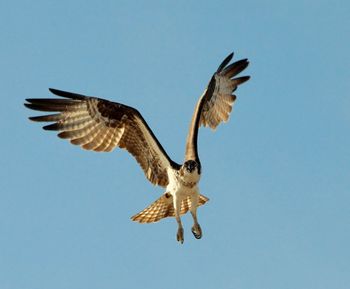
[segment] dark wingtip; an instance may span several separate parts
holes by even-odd
[[[235,81],[236,85],[239,85],[249,80],[250,78],[250,76],[243,76],[241,77],[240,77],[233,79]]]
[[[30,109],[37,110],[36,107],[37,106],[31,103],[24,103],[24,106]]]
[[[36,119],[38,118],[36,117],[29,117],[27,118],[31,121],[38,121]]]
[[[60,90],[52,88],[49,88],[49,91],[54,94],[58,94],[56,93],[60,92]]]
[[[38,102],[39,100],[39,103],[41,99],[37,98],[28,98],[25,100],[29,103],[27,104],[34,104]]]
[[[29,98],[27,98],[26,100],[25,98],[25,103],[23,103],[24,106],[31,109],[33,108],[31,107],[33,104],[33,99]]]
[[[249,65],[249,61],[245,58],[232,63],[223,68],[223,70],[219,73],[227,77],[231,78],[239,74]]]
[[[54,94],[59,96],[63,96],[61,95],[67,92],[53,88],[49,88],[49,91]]]
[[[59,130],[58,124],[56,123],[48,125],[47,125],[42,128],[45,130],[55,131]]]
[[[49,88],[49,91],[54,94],[63,97],[78,100],[84,100],[86,97],[83,95],[75,93],[64,91],[52,88]]]
[[[231,53],[224,59],[220,65],[217,70],[217,73],[219,73],[232,59],[234,54],[234,52]]]

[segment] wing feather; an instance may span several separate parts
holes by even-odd
[[[208,85],[196,105],[186,142],[186,160],[193,159],[199,160],[197,146],[198,130],[200,126],[208,126],[212,129],[215,130],[220,123],[227,122],[233,107],[236,97],[233,93],[239,85],[249,80],[250,76],[235,77],[247,67],[249,63],[247,59],[243,59],[230,64],[229,64],[233,57],[233,53],[232,53],[226,57],[212,77]]]
[[[228,119],[237,96],[231,94],[237,89],[237,86],[247,81],[251,77],[247,76],[233,78],[240,73],[247,67],[249,63],[247,59],[243,59],[235,62],[225,67],[230,62],[225,59],[226,61],[224,66],[220,65],[219,69],[213,76],[205,92],[200,100],[203,104],[200,114],[200,121],[199,125],[208,126],[214,130],[221,122],[226,122]],[[230,59],[232,59],[233,55],[232,53]]]
[[[83,95],[54,89],[50,89],[51,92],[64,98],[51,99],[47,98],[43,99],[27,99],[25,106],[33,110],[53,112],[60,112],[47,115],[31,117],[28,119],[38,122],[53,122],[43,127],[46,130],[52,130],[59,131],[58,136],[61,138],[70,140],[72,144],[80,146],[85,149],[101,152],[108,152],[117,147],[125,149],[133,155],[142,168],[147,178],[155,185],[166,186],[168,183],[167,168],[171,166],[178,168],[178,164],[172,161],[166,153],[141,115],[136,109],[125,105],[94,97],[88,97]]]

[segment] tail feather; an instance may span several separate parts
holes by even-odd
[[[137,214],[131,217],[132,220],[141,223],[150,223],[157,222],[162,219],[168,217],[174,217],[175,215],[173,203],[173,198],[170,193],[165,193],[159,198],[154,202],[146,208]],[[190,197],[185,198],[187,199],[182,200],[180,212],[181,215],[186,214],[190,208],[191,204]],[[198,206],[204,205],[209,199],[203,195],[199,195],[199,199]]]

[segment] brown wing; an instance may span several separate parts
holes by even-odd
[[[233,93],[239,85],[247,81],[251,77],[247,76],[233,78],[236,76],[247,67],[249,63],[247,59],[243,59],[226,66],[232,58],[234,54],[230,54],[224,61],[212,78],[203,96],[203,106],[200,118],[200,125],[207,126],[214,129],[222,122],[226,122],[228,119],[232,109],[236,97]]]
[[[233,93],[239,85],[249,80],[250,76],[235,77],[247,67],[249,63],[247,59],[243,59],[228,65],[233,57],[233,53],[226,57],[212,77],[207,87],[197,103],[193,116],[187,139],[186,155],[186,159],[198,159],[197,144],[198,128],[201,126],[208,126],[215,130],[218,125],[222,122],[226,122],[229,118],[236,97]]]
[[[51,92],[67,99],[27,99],[25,106],[31,109],[40,111],[59,112],[56,114],[51,114],[42,116],[30,117],[31,120],[41,122],[52,122],[54,123],[43,127],[46,130],[50,130],[61,131],[58,135],[60,138],[69,139],[72,144],[79,145],[84,149],[102,152],[108,152],[117,147],[125,149],[133,155],[142,168],[149,181],[156,185],[164,186],[168,185],[167,167],[179,167],[179,165],[172,161],[168,156],[139,112],[135,109],[125,105],[94,97],[89,97],[77,94],[54,89],[50,89]]]

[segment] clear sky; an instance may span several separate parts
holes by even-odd
[[[344,0],[238,1],[0,1],[1,60],[0,153],[0,289],[53,289],[128,288],[176,289],[180,288],[271,289],[350,289],[350,56],[350,2]],[[184,216],[185,244],[176,243],[176,221],[168,218],[156,224],[142,225],[131,221],[130,217],[158,198],[163,190],[149,184],[134,159],[126,151],[116,150],[110,154],[85,151],[57,138],[54,133],[43,131],[40,125],[26,120],[37,113],[23,107],[24,98],[50,97],[49,87],[98,96],[137,107],[169,154],[176,162],[182,162],[188,125],[196,102],[216,68],[232,50],[237,59],[248,57],[251,63],[246,72],[253,78],[238,89],[236,104],[228,124],[220,125],[215,133],[201,128],[199,143],[203,174],[200,186],[202,193],[210,198],[210,202],[198,210],[204,235],[201,240],[195,240],[190,231],[192,223],[190,216]]]

